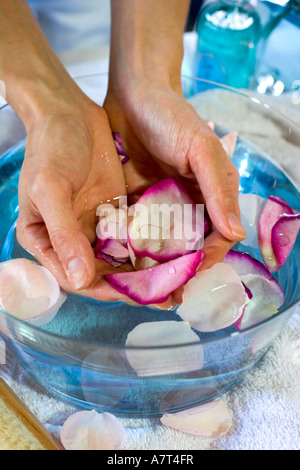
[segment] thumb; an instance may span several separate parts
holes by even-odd
[[[70,185],[64,181],[58,180],[53,184],[48,180],[46,186],[38,191],[38,198],[35,203],[44,221],[53,249],[56,253],[71,286],[76,290],[80,290],[89,287],[95,276],[95,260],[92,248],[88,239],[82,231],[76,218],[73,210],[72,199],[72,190]]]
[[[226,154],[221,143],[218,138],[211,137],[210,139],[206,139],[205,145],[200,145],[190,151],[190,166],[198,182],[205,201],[208,212],[213,223],[220,233],[229,240],[235,241],[239,241],[247,237],[245,230],[241,223],[238,199],[239,189],[239,176],[237,170],[234,165]]]

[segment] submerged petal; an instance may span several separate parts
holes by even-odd
[[[249,301],[248,296],[238,274],[235,272],[234,268],[224,263],[217,263],[211,269],[200,271],[183,287],[183,301],[177,311],[181,318],[189,322],[193,328],[203,332],[211,332],[225,328],[236,322],[242,315],[245,307]]]
[[[201,369],[203,365],[203,349],[198,335],[192,330],[187,322],[167,321],[141,323],[128,334],[126,342],[126,354],[129,363],[139,376],[151,376],[184,373]]]
[[[110,413],[104,413],[100,414],[93,410],[91,411],[81,411],[70,416],[63,425],[60,436],[62,444],[66,450],[118,450],[121,446],[125,432],[122,423]]]
[[[166,426],[182,432],[196,436],[210,438],[216,438],[224,435],[228,432],[232,425],[232,419],[226,403],[221,399],[197,407],[171,414],[164,414],[160,420],[162,424]]]

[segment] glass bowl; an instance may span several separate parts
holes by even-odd
[[[9,349],[19,363],[38,384],[51,394],[79,407],[111,412],[116,415],[131,417],[154,417],[166,412],[174,412],[211,401],[221,396],[238,384],[253,368],[265,354],[276,337],[282,330],[299,305],[300,299],[300,237],[298,237],[292,253],[280,271],[274,277],[280,282],[285,294],[285,301],[278,314],[259,324],[239,332],[234,326],[212,333],[197,333],[201,342],[182,344],[171,343],[161,347],[147,347],[129,348],[125,346],[127,334],[138,325],[145,322],[182,321],[175,311],[164,311],[143,307],[133,307],[118,303],[109,303],[98,302],[78,296],[70,295],[53,320],[46,325],[38,327],[15,318],[0,310],[0,331]],[[257,193],[262,196],[277,195],[286,199],[294,209],[300,210],[300,197],[297,185],[278,163],[282,152],[278,153],[278,146],[270,145],[270,136],[275,128],[280,127],[280,135],[287,145],[300,143],[300,130],[286,117],[257,99],[244,93],[202,80],[183,77],[183,88],[186,96],[205,119],[215,121],[216,131],[221,135],[231,131],[239,131],[238,145],[233,160],[240,172],[240,192]],[[0,228],[0,262],[13,258],[30,257],[18,244],[15,234],[15,226],[18,213],[18,180],[25,149],[25,130],[10,106],[4,106],[0,111],[0,208],[2,220]],[[75,79],[83,90],[98,103],[102,104],[106,92],[107,75],[92,75]],[[237,244],[235,249],[248,252],[260,260],[260,253],[255,249],[249,249]],[[133,355],[139,359],[139,373],[131,366]],[[258,125],[258,119],[264,119],[265,126]]]

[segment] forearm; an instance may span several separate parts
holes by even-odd
[[[111,0],[112,18],[110,81],[114,81],[117,77],[122,76],[124,82],[147,81],[151,83],[159,80],[163,84],[177,86],[180,79],[181,66],[183,57],[183,36],[190,0]],[[123,86],[119,82],[117,86]]]
[[[0,0],[0,79],[5,83],[6,93],[6,98],[22,120],[26,127],[48,109],[55,106],[61,96],[67,88],[72,89],[73,82],[49,44],[25,0]]]

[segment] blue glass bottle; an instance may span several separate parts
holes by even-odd
[[[198,78],[202,78],[237,88],[247,88],[250,82],[251,77],[255,71],[256,57],[256,48],[260,38],[261,32],[260,18],[256,11],[253,9],[248,1],[240,0],[219,0],[208,4],[200,13],[196,25],[198,36],[197,52],[195,63],[195,74]],[[204,84],[199,83],[197,91],[201,90],[210,87]]]

